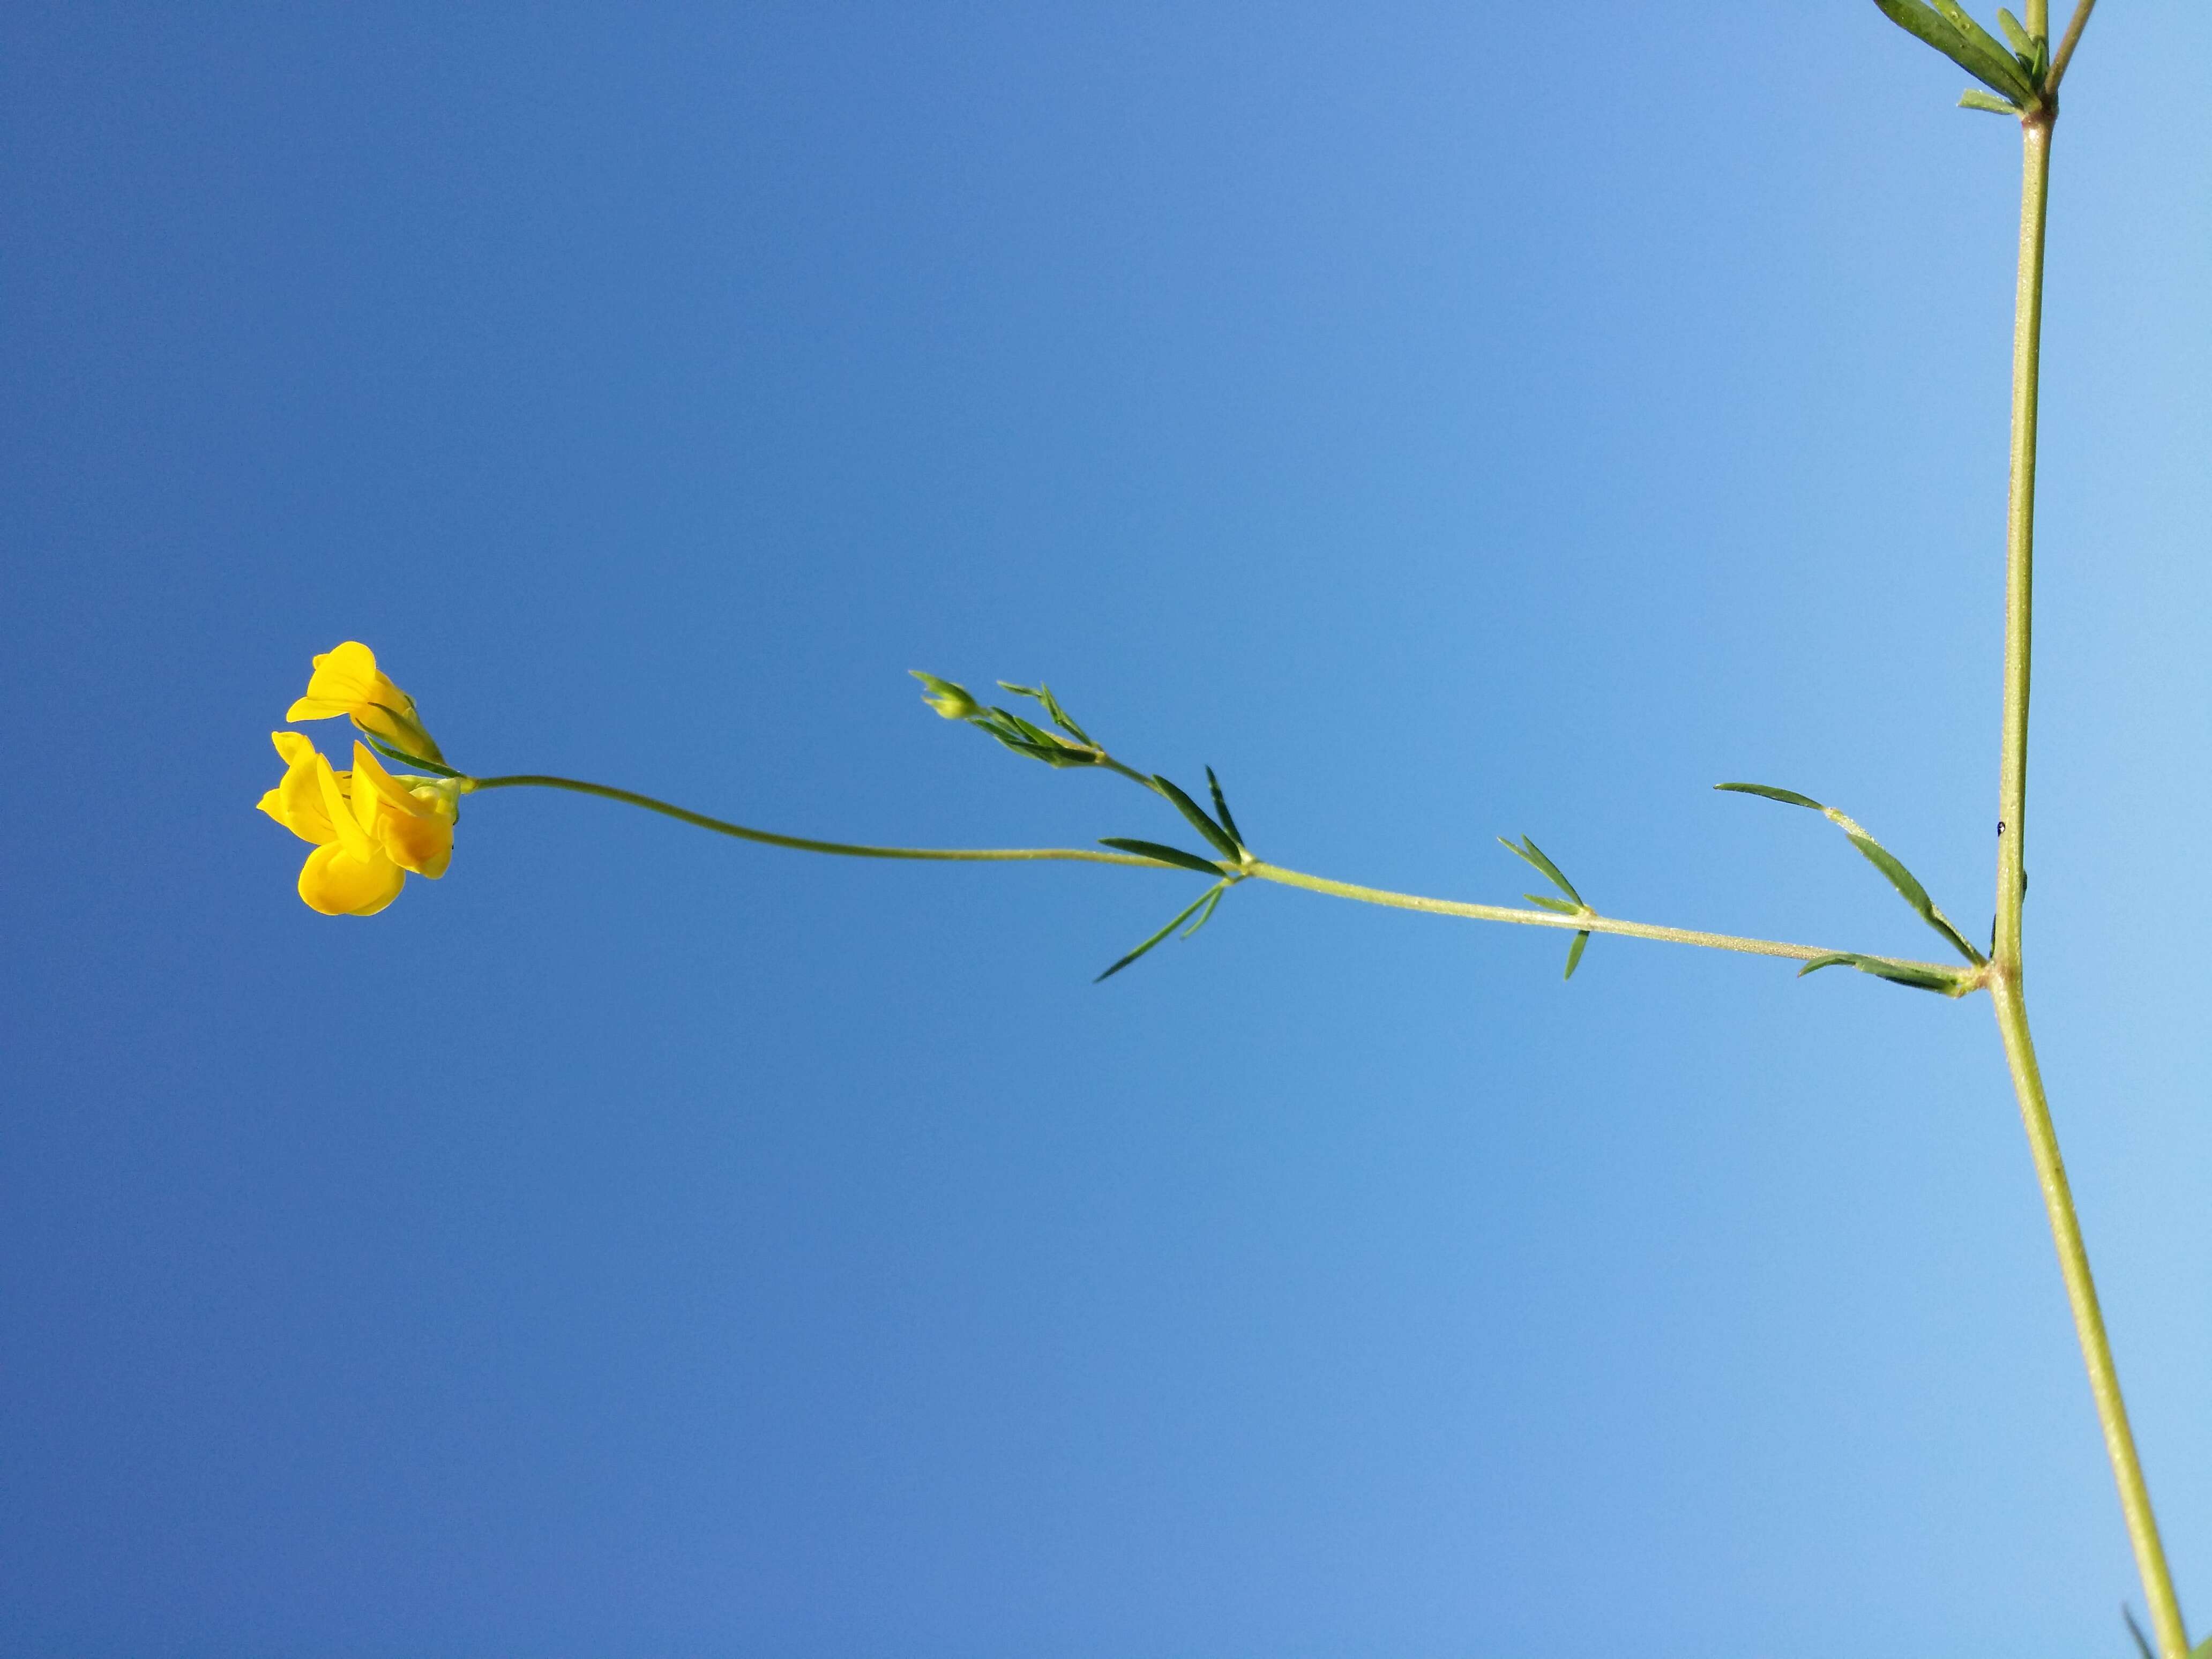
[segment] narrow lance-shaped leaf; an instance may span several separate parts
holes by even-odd
[[[1999,40],[1989,33],[1956,0],[1929,0],[1936,10],[1950,24],[1972,58],[1954,58],[1986,83],[2006,94],[2025,99],[2035,91],[2024,70]]]
[[[1499,843],[1546,875],[1580,908],[1588,908],[1582,897],[1553,862],[1524,834],[1520,845],[1498,836]]]
[[[1211,796],[1219,822],[1241,849],[1244,845],[1244,839],[1228,807],[1224,792],[1211,766],[1206,768]]]
[[[1875,0],[1879,9],[1893,22],[1931,46],[1993,89],[2023,101],[2032,94],[2016,64],[1968,19],[1972,35],[1957,27],[1945,14],[1920,0]],[[1986,46],[1972,38],[1978,34]]]
[[[1960,995],[1963,988],[1962,975],[1939,969],[1857,953],[1832,952],[1808,960],[1799,972],[1798,978],[1831,966],[1845,965],[1889,981],[1950,996]]]
[[[2126,1626],[2142,1659],[2157,1659],[2155,1653],[2135,1620],[2131,1610],[2124,1601],[2121,1609]],[[2201,1652],[2212,1648],[2212,1642],[2208,1642],[2204,1648],[2197,1650]]]
[[[2037,54],[2037,38],[2031,35],[2017,18],[2007,9],[2000,7],[1996,15],[2001,31],[2014,52],[2020,57],[2033,62]]]
[[[1592,935],[1584,930],[1576,934],[1568,951],[1563,978],[1571,980],[1578,966],[1588,942]]]
[[[1923,885],[1900,861],[1848,815],[1795,792],[1752,783],[1729,782],[1714,786],[1719,791],[1747,793],[1820,812],[1845,833],[1851,844],[1880,871],[1928,926],[1942,936],[1965,959],[1979,967],[1988,959],[1967,940],[1934,902]]]
[[[1097,976],[1096,983],[1113,975],[1144,956],[1163,941],[1202,906],[1209,906],[1218,901],[1225,883],[1209,890],[1180,911],[1162,927]]]
[[[1577,915],[1581,914],[1585,907],[1575,902],[1545,895],[1524,893],[1523,897],[1528,902],[1542,908],[1564,915]]]
[[[2003,42],[1990,33],[1956,0],[1929,0],[1932,6],[1953,27],[1978,58],[2000,76],[2009,77],[2012,86],[2002,79],[1992,80],[1990,72],[1972,70],[2002,90],[2028,94],[2035,90],[2025,67],[2014,58]]]
[[[1218,865],[1198,855],[1170,846],[1133,838],[1102,838],[1100,844],[1153,860],[1157,862],[1218,878],[1224,874]]]
[[[1962,92],[1958,100],[1958,107],[2018,117],[2022,112],[2019,106],[1996,94],[1978,88],[1969,88]]]
[[[1094,748],[1075,744],[1002,708],[993,706],[971,721],[1011,750],[1057,767],[1096,765],[1101,762],[1101,753]]]
[[[1181,937],[1187,940],[1195,934],[1211,918],[1230,884],[1224,881],[1210,890],[1202,902],[1204,907],[1188,927],[1185,929]]]
[[[1164,776],[1154,775],[1151,780],[1152,787],[1165,798],[1227,859],[1241,862],[1242,854],[1236,840],[1225,830],[1213,822],[1184,791]]]
[[[1084,744],[1095,748],[1098,744],[1066,713],[1048,686],[1029,687],[1000,680],[1000,687],[1018,695],[1028,696],[1040,702],[1054,722]]]

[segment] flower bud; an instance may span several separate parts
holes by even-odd
[[[924,701],[942,717],[950,720],[964,720],[980,717],[987,712],[963,687],[920,671],[909,671],[913,677],[922,682],[926,689]]]

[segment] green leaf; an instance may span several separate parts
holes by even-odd
[[[1210,765],[1206,769],[1212,799],[1218,821],[1241,848],[1244,846],[1244,840],[1227,805],[1224,794]]]
[[[1048,747],[1067,747],[1065,740],[1057,737],[1010,711],[994,706],[989,712],[1034,744]]]
[[[2197,1645],[2191,1652],[2191,1659],[2212,1659],[2212,1638],[2208,1638],[2206,1641]]]
[[[1520,845],[1498,836],[1499,843],[1542,872],[1581,908],[1587,907],[1581,896],[1552,860],[1524,834]]]
[[[2014,15],[2008,9],[2000,7],[1996,15],[2001,32],[2018,56],[2032,63],[2037,54],[2038,46],[2037,38],[2031,35]]]
[[[1012,750],[1056,767],[1098,765],[1103,755],[1097,748],[1077,745],[1003,708],[993,706],[971,721]]]
[[[2142,1659],[2156,1659],[2155,1653],[2134,1619],[2131,1610],[2124,1601],[2121,1609],[2126,1626]],[[2212,1651],[2212,1642],[2209,1642],[2196,1651],[2200,1654]]]
[[[1893,22],[1936,50],[1993,89],[2024,102],[2033,94],[2015,63],[1950,0],[1937,0],[1942,11],[1921,0],[1875,0],[1879,9]],[[1960,29],[1949,15],[1955,12],[1966,26]]]
[[[1203,895],[1174,915],[1170,921],[1097,976],[1094,983],[1102,982],[1141,957],[1167,938],[1181,924],[1201,906],[1218,900],[1221,890],[1218,887]]]
[[[1935,904],[1917,879],[1890,852],[1862,830],[1847,832],[1853,845],[1889,879],[1894,888],[1931,927],[1945,938],[1968,961],[1979,967],[1987,959],[1972,945]]]
[[[1224,882],[1212,890],[1203,901],[1205,906],[1197,917],[1181,936],[1184,939],[1188,939],[1209,921],[1230,884]]]
[[[1799,970],[1800,978],[1825,968],[1843,964],[1894,983],[1954,996],[1961,994],[1959,976],[1948,972],[1858,953],[1833,952],[1811,959]]]
[[[1761,785],[1736,782],[1714,786],[1719,790],[1748,793],[1818,811],[1843,830],[1853,845],[1880,870],[1922,919],[1972,963],[1980,967],[1988,958],[1971,945],[1934,902],[1922,884],[1899,860],[1846,814],[1794,792]]]
[[[2020,106],[2000,96],[1978,88],[1969,88],[1960,94],[1957,107],[1997,113],[2016,117],[2023,113]]]
[[[1237,841],[1226,831],[1218,825],[1178,787],[1163,776],[1156,775],[1151,779],[1152,785],[1162,794],[1225,857],[1234,861],[1242,862],[1242,854]]]
[[[1095,748],[1099,745],[1065,712],[1048,686],[1029,687],[1000,680],[999,684],[1004,689],[1018,695],[1028,696],[1040,702],[1054,722],[1083,744]]]
[[[1099,763],[1099,756],[1093,750],[1079,749],[1052,740],[1040,744],[1003,730],[987,721],[976,721],[981,727],[1010,750],[1057,768],[1094,765]]]
[[[1961,60],[1961,65],[2000,90],[2024,97],[2035,90],[2021,65],[2013,58],[2002,42],[1989,33],[1956,0],[1929,0],[1984,67],[1978,68]]]
[[[1152,860],[1157,862],[1193,871],[1218,878],[1224,872],[1218,865],[1198,855],[1170,846],[1133,838],[1101,838],[1100,844]]]
[[[1723,782],[1713,787],[1718,791],[1744,793],[1759,796],[1782,803],[1824,812],[1827,810],[1820,803],[1794,792],[1766,786],[1741,782]]]
[[[1563,979],[1571,979],[1582,958],[1583,951],[1591,935],[1587,931],[1577,933],[1571,944],[1566,959]]]
[[[1528,893],[1522,896],[1528,902],[1546,909],[1560,915],[1580,915],[1584,907],[1576,902],[1547,896]]]

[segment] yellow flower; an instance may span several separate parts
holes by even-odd
[[[287,720],[301,721],[349,715],[355,725],[406,756],[435,764],[444,764],[443,754],[420,721],[413,700],[378,668],[373,652],[366,645],[350,640],[313,659],[313,671],[307,691],[287,712]]]
[[[356,743],[352,773],[340,773],[299,732],[272,732],[272,740],[288,768],[283,780],[259,801],[259,810],[315,846],[301,872],[298,889],[304,902],[322,914],[368,915],[380,911],[397,897],[410,872],[434,878],[443,874],[452,855],[456,787],[441,782],[402,781],[389,775],[364,744]]]

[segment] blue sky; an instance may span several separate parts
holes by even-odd
[[[1115,750],[1191,784],[1211,763],[1263,856],[1342,878],[1509,902],[1528,884],[1492,837],[1531,833],[1610,914],[1920,955],[1935,941],[1818,819],[1708,787],[1748,776],[1839,803],[1897,849],[1972,933],[1989,922],[2015,135],[1949,106],[1963,77],[1859,3],[1759,9],[1316,7],[14,8],[0,23],[0,484],[7,845],[0,1221],[0,1648],[74,1654],[2119,1655],[2132,1574],[1986,1004],[1605,939],[1563,985],[1560,939],[1242,888],[1204,933],[1098,988],[1091,977],[1191,896],[1196,878],[1080,867],[881,867],[740,847],[593,800],[517,791],[467,803],[452,872],[368,921],[313,915],[292,891],[301,847],[252,810],[313,652],[368,641],[464,769],[580,775],[789,833],[937,845],[1071,844],[1180,828],[1133,788],[1024,763],[922,708],[905,671],[1049,682]],[[2052,216],[2028,946],[2044,1059],[2185,1604],[2212,1617],[2212,1166],[2204,874],[2212,216],[2189,14],[2170,3],[2100,12],[2068,82]]]

